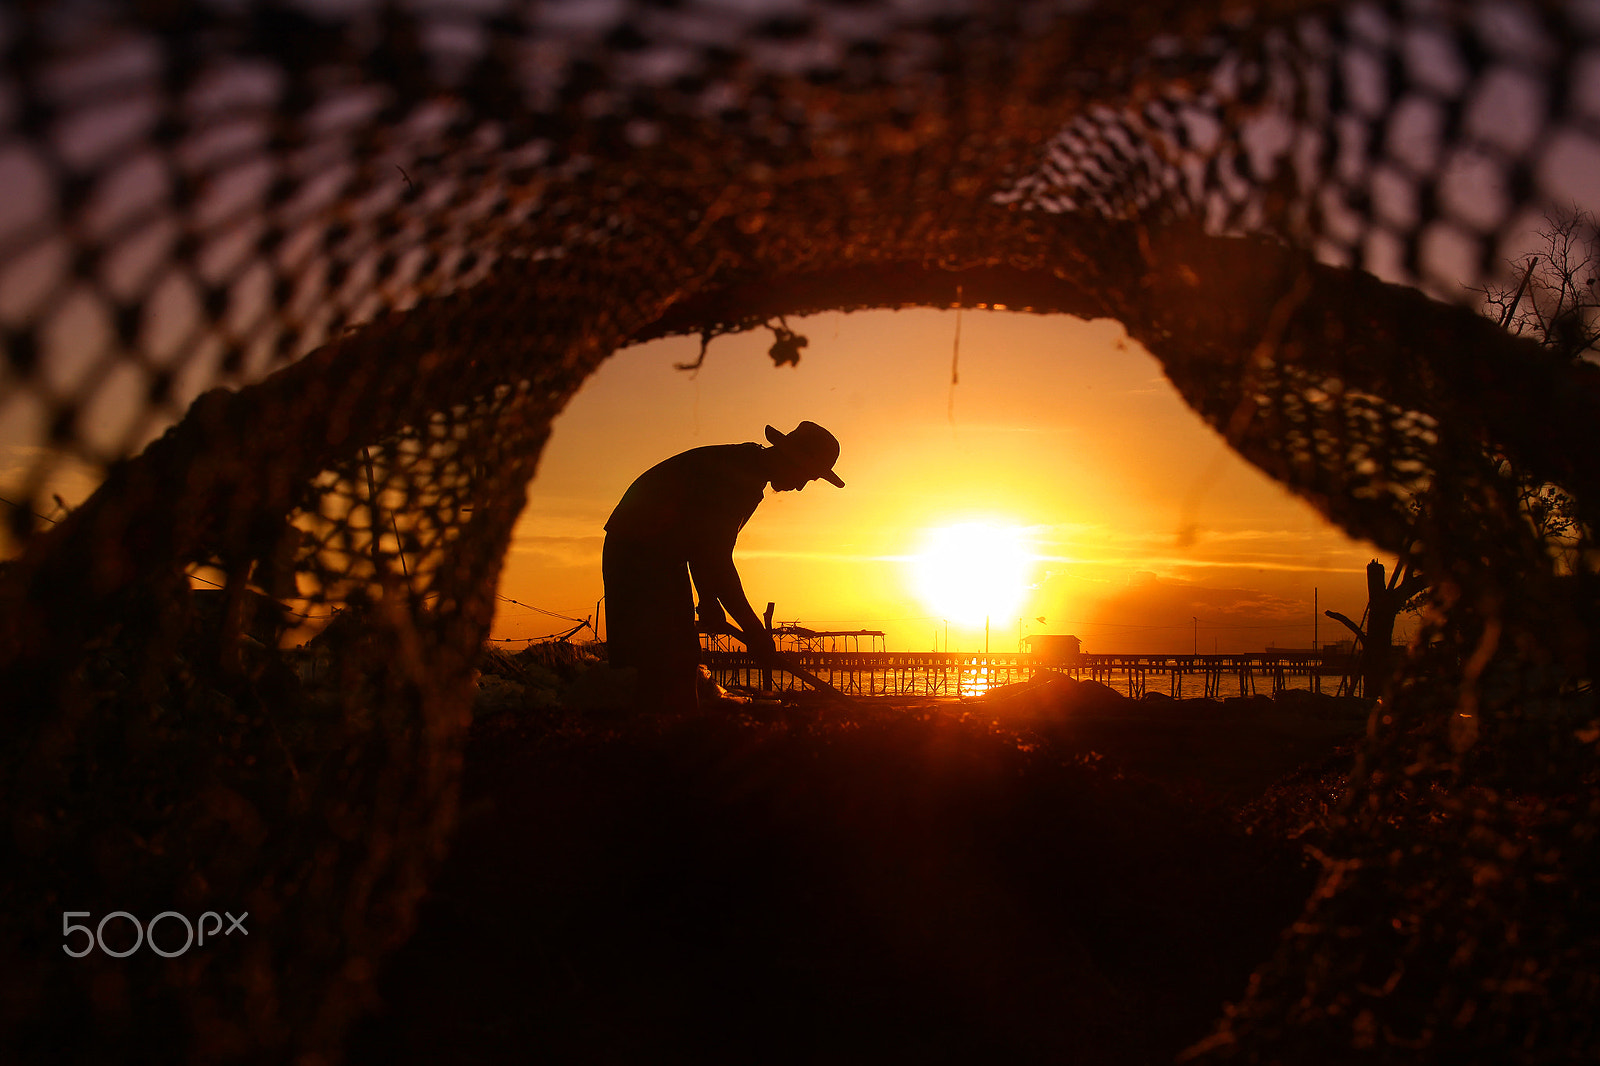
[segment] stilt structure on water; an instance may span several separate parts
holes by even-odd
[[[1280,651],[1228,654],[1082,654],[1075,663],[1052,662],[1032,653],[842,651],[787,648],[802,667],[846,693],[864,695],[970,696],[1050,672],[1099,682],[1135,698],[1157,691],[1162,677],[1169,697],[1220,698],[1224,695],[1277,695],[1301,677],[1312,692],[1322,692],[1325,678],[1341,679],[1348,671],[1347,657],[1317,651]],[[731,641],[719,640],[704,655],[713,677],[727,688],[761,689],[762,663]],[[803,687],[793,676],[774,670],[772,688],[783,692]]]

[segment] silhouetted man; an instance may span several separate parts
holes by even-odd
[[[724,611],[733,618],[751,652],[771,654],[773,641],[747,599],[731,556],[737,536],[763,498],[767,483],[776,491],[800,490],[814,478],[845,485],[832,469],[841,451],[838,441],[826,429],[806,420],[788,435],[766,426],[770,448],[753,443],[702,447],[676,455],[645,472],[631,485],[607,522],[603,558],[610,665],[634,668],[638,671],[637,704],[679,710],[697,707],[699,648],[690,576],[700,596],[700,617],[711,629],[726,626]]]

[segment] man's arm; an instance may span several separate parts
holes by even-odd
[[[690,560],[690,568],[694,583],[703,601],[710,599],[719,602],[742,632],[747,647],[754,651],[771,651],[773,647],[771,638],[760,619],[751,606],[744,591],[730,553],[726,555],[719,553],[708,553]]]

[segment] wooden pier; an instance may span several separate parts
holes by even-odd
[[[1163,687],[1169,696],[1219,698],[1225,687],[1242,695],[1276,695],[1290,686],[1289,678],[1306,677],[1311,691],[1320,693],[1328,677],[1336,684],[1349,670],[1348,658],[1310,651],[1281,651],[1229,654],[1081,654],[1071,662],[1054,661],[1029,653],[969,653],[790,650],[799,665],[844,692],[855,695],[894,695],[969,696],[1048,672],[1097,681],[1135,698]],[[704,653],[713,677],[727,689],[763,689],[763,667],[743,649],[714,649]],[[772,670],[772,688],[782,691],[804,688],[804,683],[786,671]]]

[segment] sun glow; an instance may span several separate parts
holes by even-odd
[[[977,624],[990,617],[1008,619],[1015,615],[1029,592],[1029,570],[1033,560],[1020,526],[972,522],[926,530],[923,551],[912,558],[912,578],[915,592],[938,617],[964,624]]]

